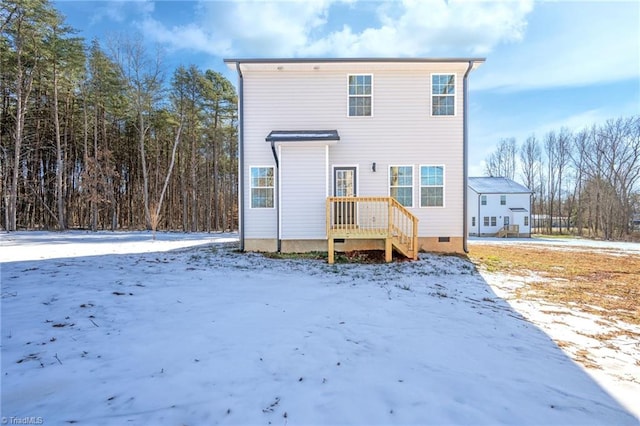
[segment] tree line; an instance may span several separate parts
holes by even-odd
[[[237,96],[234,86],[219,72],[180,65],[168,77],[159,52],[145,48],[140,37],[115,35],[104,45],[97,41],[85,42],[48,0],[3,0],[0,10],[0,221],[4,230],[31,229],[173,229],[187,231],[217,231],[237,228]]]
[[[556,231],[607,239],[626,239],[634,232],[635,221],[640,220],[640,115],[607,120],[604,124],[590,126],[578,131],[571,131],[565,128],[548,132],[540,139],[531,134],[520,146],[514,137],[500,140],[494,152],[487,157],[485,164],[485,173],[489,176],[501,176],[517,180],[533,191],[532,213],[542,220],[533,223],[549,233]]]

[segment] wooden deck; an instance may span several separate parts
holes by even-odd
[[[389,263],[392,259],[392,252],[394,248],[400,253],[414,260],[418,258],[418,219],[392,197],[328,197],[326,204],[326,218],[328,245],[328,263],[334,263],[335,249],[335,239],[381,239],[385,241],[385,260]]]
[[[519,225],[508,225],[499,230],[496,236],[502,238],[507,238],[511,236],[519,237],[520,234],[519,229]]]

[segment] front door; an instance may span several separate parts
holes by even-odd
[[[334,196],[339,197],[356,197],[356,167],[334,167]],[[347,227],[356,225],[356,203],[352,201],[345,201],[343,202],[336,202],[334,214],[334,225],[341,227]]]
[[[510,224],[510,217],[508,216],[504,216],[504,226],[505,228],[509,226]]]

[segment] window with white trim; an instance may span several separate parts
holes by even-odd
[[[389,176],[390,178],[389,183],[390,191],[389,189],[390,196],[394,198],[402,205],[406,207],[413,207],[413,200],[412,196],[413,192],[413,166],[390,166],[389,171]]]
[[[529,226],[529,216],[524,216],[524,226]]]
[[[472,227],[475,227],[476,225],[476,217],[474,217],[476,216],[472,217]]]
[[[444,207],[444,166],[420,166],[420,207]]]
[[[506,205],[506,195],[500,195],[500,205]]]
[[[497,226],[497,220],[495,216],[492,216],[491,219],[491,226],[493,227]]]
[[[487,205],[487,196],[485,195],[481,195],[481,205]]]
[[[484,217],[483,218],[483,223],[485,227],[488,227],[490,222],[489,223],[489,218],[490,217],[486,216]]]
[[[455,115],[455,74],[431,74],[431,81],[432,105],[432,116],[451,116]]]
[[[348,75],[348,116],[372,116],[372,75],[368,74],[369,75]]]
[[[250,189],[251,201],[251,208],[274,208],[274,167],[251,167]]]

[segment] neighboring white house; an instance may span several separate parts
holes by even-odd
[[[469,189],[467,215],[469,235],[474,236],[512,236],[531,237],[531,201],[532,191],[510,179],[502,177],[468,177],[468,183]]]
[[[467,80],[469,73],[485,61],[477,58],[443,59],[406,58],[400,59],[365,58],[335,59],[224,59],[227,65],[237,71],[239,78],[239,216],[241,249],[249,251],[281,251],[285,252],[326,251],[340,250],[395,248],[402,252],[402,238],[410,245],[409,255],[416,257],[418,249],[435,251],[460,252],[466,249],[466,226],[465,215],[467,136],[466,130]],[[397,238],[403,228],[408,234]]]

